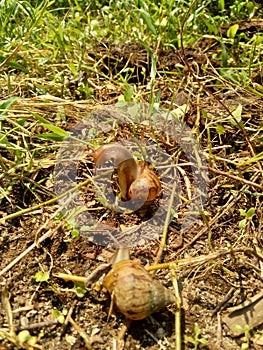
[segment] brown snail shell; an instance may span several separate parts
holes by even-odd
[[[115,264],[110,272],[106,276],[103,285],[111,295],[118,310],[128,318],[134,320],[140,320],[174,302],[175,298],[173,294],[158,281],[153,279],[153,278],[144,268],[144,267],[137,262],[132,260],[123,260]]]
[[[128,198],[134,200],[142,198],[146,200],[146,202],[150,202],[154,201],[161,191],[161,184],[159,179],[157,175],[150,169],[144,166],[142,166],[142,170],[140,175],[132,182],[129,188],[128,194]]]
[[[122,197],[125,201],[130,200],[135,204],[138,203],[143,203],[144,208],[142,214],[146,211],[161,192],[161,184],[157,175],[143,163],[135,160],[131,153],[123,146],[119,144],[106,144],[97,149],[93,154],[94,162],[97,167],[105,166],[107,162],[111,162],[113,166],[117,171],[118,177],[118,184]]]

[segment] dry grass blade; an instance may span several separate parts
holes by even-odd
[[[173,204],[177,186],[176,183],[175,183],[172,189],[170,200],[167,211],[166,218],[163,229],[162,235],[158,252],[155,259],[155,264],[158,264],[166,247],[167,236],[168,232],[168,228],[171,220],[172,212],[172,206]]]
[[[8,295],[8,291],[7,286],[4,286],[1,297],[2,305],[5,311],[7,318],[7,320],[9,331],[10,336],[14,338],[15,334],[13,322],[12,310],[9,299]]]
[[[182,340],[182,333],[181,314],[181,310],[182,306],[181,303],[181,299],[178,282],[176,273],[174,269],[175,268],[171,268],[171,272],[173,285],[175,292],[176,301],[175,303],[176,307],[175,314],[175,349],[177,350],[181,350],[183,341]]]
[[[250,187],[257,189],[261,191],[263,191],[263,185],[260,183],[253,182],[245,179],[238,176],[233,175],[223,171],[209,167],[208,166],[208,170],[212,172],[213,173],[225,176],[229,178],[237,181],[240,183],[242,183]],[[260,175],[261,172],[259,172],[259,176]],[[261,177],[263,176],[261,173]]]
[[[68,317],[69,321],[74,328],[80,335],[83,339],[88,350],[92,350],[92,347],[89,339],[85,331],[73,320],[71,316]]]

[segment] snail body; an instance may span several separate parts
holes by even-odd
[[[119,144],[108,144],[102,146],[94,152],[94,162],[97,167],[101,166],[110,160],[117,170],[118,180],[118,184],[121,192],[122,198],[126,201],[130,200],[135,202],[139,201],[147,206],[151,204],[161,192],[161,185],[158,176],[150,169],[140,162],[135,160],[131,153],[123,146]]]
[[[117,169],[118,177],[118,182],[122,196],[124,200],[128,200],[128,191],[130,186],[135,179],[141,174],[141,170],[136,161],[130,152],[123,146],[119,144],[108,144],[102,146],[94,152],[93,158],[96,166],[100,166],[104,164],[109,161],[113,162],[113,166]]]
[[[142,265],[135,261],[131,260],[123,260],[117,262],[106,276],[103,285],[111,295],[114,303],[118,310],[128,318],[134,320],[140,320],[147,317],[151,314],[160,310],[175,301],[175,298],[173,294],[157,280],[154,280],[152,276],[145,269]]]

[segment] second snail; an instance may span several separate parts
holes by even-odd
[[[102,146],[95,151],[93,156],[95,165],[98,168],[103,166],[110,161],[117,172],[117,181],[121,196],[124,201],[130,201],[136,205],[139,203],[143,204],[143,213],[147,212],[147,211],[155,200],[161,193],[161,184],[159,179],[155,172],[148,167],[142,162],[136,160],[127,148],[119,144],[108,144]]]
[[[140,320],[147,317],[152,314],[175,302],[175,298],[172,292],[167,288],[162,285],[159,281],[154,279],[151,274],[147,272],[143,266],[138,262],[130,259],[129,250],[124,248],[119,248],[115,254],[112,261],[112,269],[106,276],[103,284],[110,294],[113,302],[117,309],[129,319],[136,320]]]

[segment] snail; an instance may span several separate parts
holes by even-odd
[[[173,294],[157,280],[154,279],[151,274],[149,274],[141,264],[136,261],[130,260],[128,249],[124,248],[118,249],[113,262],[113,267],[104,279],[103,286],[108,290],[117,309],[129,319],[134,320],[140,320],[147,317],[153,313],[175,302],[175,298]]]
[[[157,175],[143,163],[135,160],[131,153],[123,146],[119,144],[108,144],[102,146],[95,151],[93,156],[95,165],[99,167],[105,164],[106,162],[111,161],[117,170],[118,184],[123,200],[128,201],[130,200],[135,203],[138,202],[143,203],[144,208],[148,208],[161,192],[161,186],[160,181]]]

